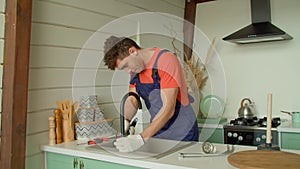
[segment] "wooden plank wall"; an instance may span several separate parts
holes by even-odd
[[[4,46],[4,31],[5,25],[4,27],[5,21],[5,0],[0,0],[0,103],[2,103],[2,85],[3,69],[3,62]],[[0,142],[1,140],[1,120],[2,104],[0,104]]]
[[[99,66],[96,64],[81,64],[76,66],[78,71],[86,75],[96,72],[95,78],[95,83],[91,82],[84,76],[79,77],[81,80],[73,86],[72,82],[74,69],[78,57],[81,52],[85,52],[85,56],[88,60],[103,54],[101,44],[97,44],[90,46],[84,46],[85,42],[100,28],[106,24],[123,16],[135,13],[144,12],[163,12],[178,16],[183,18],[184,10],[184,0],[86,0],[82,1],[78,0],[33,0],[32,27],[29,82],[29,91],[27,124],[26,169],[40,169],[44,168],[43,154],[39,149],[40,145],[48,144],[48,119],[56,105],[56,100],[72,99],[74,95],[74,91],[79,91],[81,95],[89,94],[91,88],[95,89],[95,93],[98,97],[98,104],[100,108],[104,110],[105,117],[110,118],[118,118],[118,103],[121,97],[127,90],[128,76],[124,79],[124,74],[115,75],[114,72],[107,70],[101,62]],[[152,35],[146,35],[141,38],[141,45],[145,45],[146,47],[155,46],[171,47],[170,42],[170,38]],[[108,37],[109,33],[98,32],[101,36]],[[3,40],[0,31],[0,48]],[[0,10],[0,22],[3,15]],[[158,40],[153,41],[154,38],[162,38]],[[116,94],[114,99],[112,92]],[[112,80],[115,82],[111,85]],[[79,98],[74,97],[75,100]]]

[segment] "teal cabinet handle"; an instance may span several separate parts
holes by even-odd
[[[76,169],[78,165],[78,163],[77,158],[74,158],[73,163],[73,169]]]
[[[80,161],[80,169],[84,169],[84,165],[83,161]]]

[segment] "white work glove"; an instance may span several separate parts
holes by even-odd
[[[144,145],[144,141],[141,135],[130,135],[126,137],[123,137],[116,139],[116,143],[115,141],[114,144],[119,151],[120,152],[131,152],[135,151],[140,148],[140,147]]]

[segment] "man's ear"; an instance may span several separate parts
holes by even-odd
[[[137,49],[135,47],[131,47],[128,49],[130,56],[132,54],[136,55],[137,53]]]

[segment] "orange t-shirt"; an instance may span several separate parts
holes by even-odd
[[[181,64],[176,56],[171,52],[164,52],[160,57],[157,62],[157,66],[159,78],[160,78],[160,87],[161,89],[170,88],[179,88],[177,98],[181,103],[184,106],[188,105],[189,103],[187,88],[185,82],[183,70]],[[153,48],[150,50],[154,50],[154,53],[149,62],[145,65],[145,69],[141,72],[138,74],[140,82],[143,84],[148,83],[153,83],[152,74],[152,70],[153,66],[158,54],[161,49],[157,48]],[[135,88],[135,84],[131,85],[130,84],[130,88]]]

